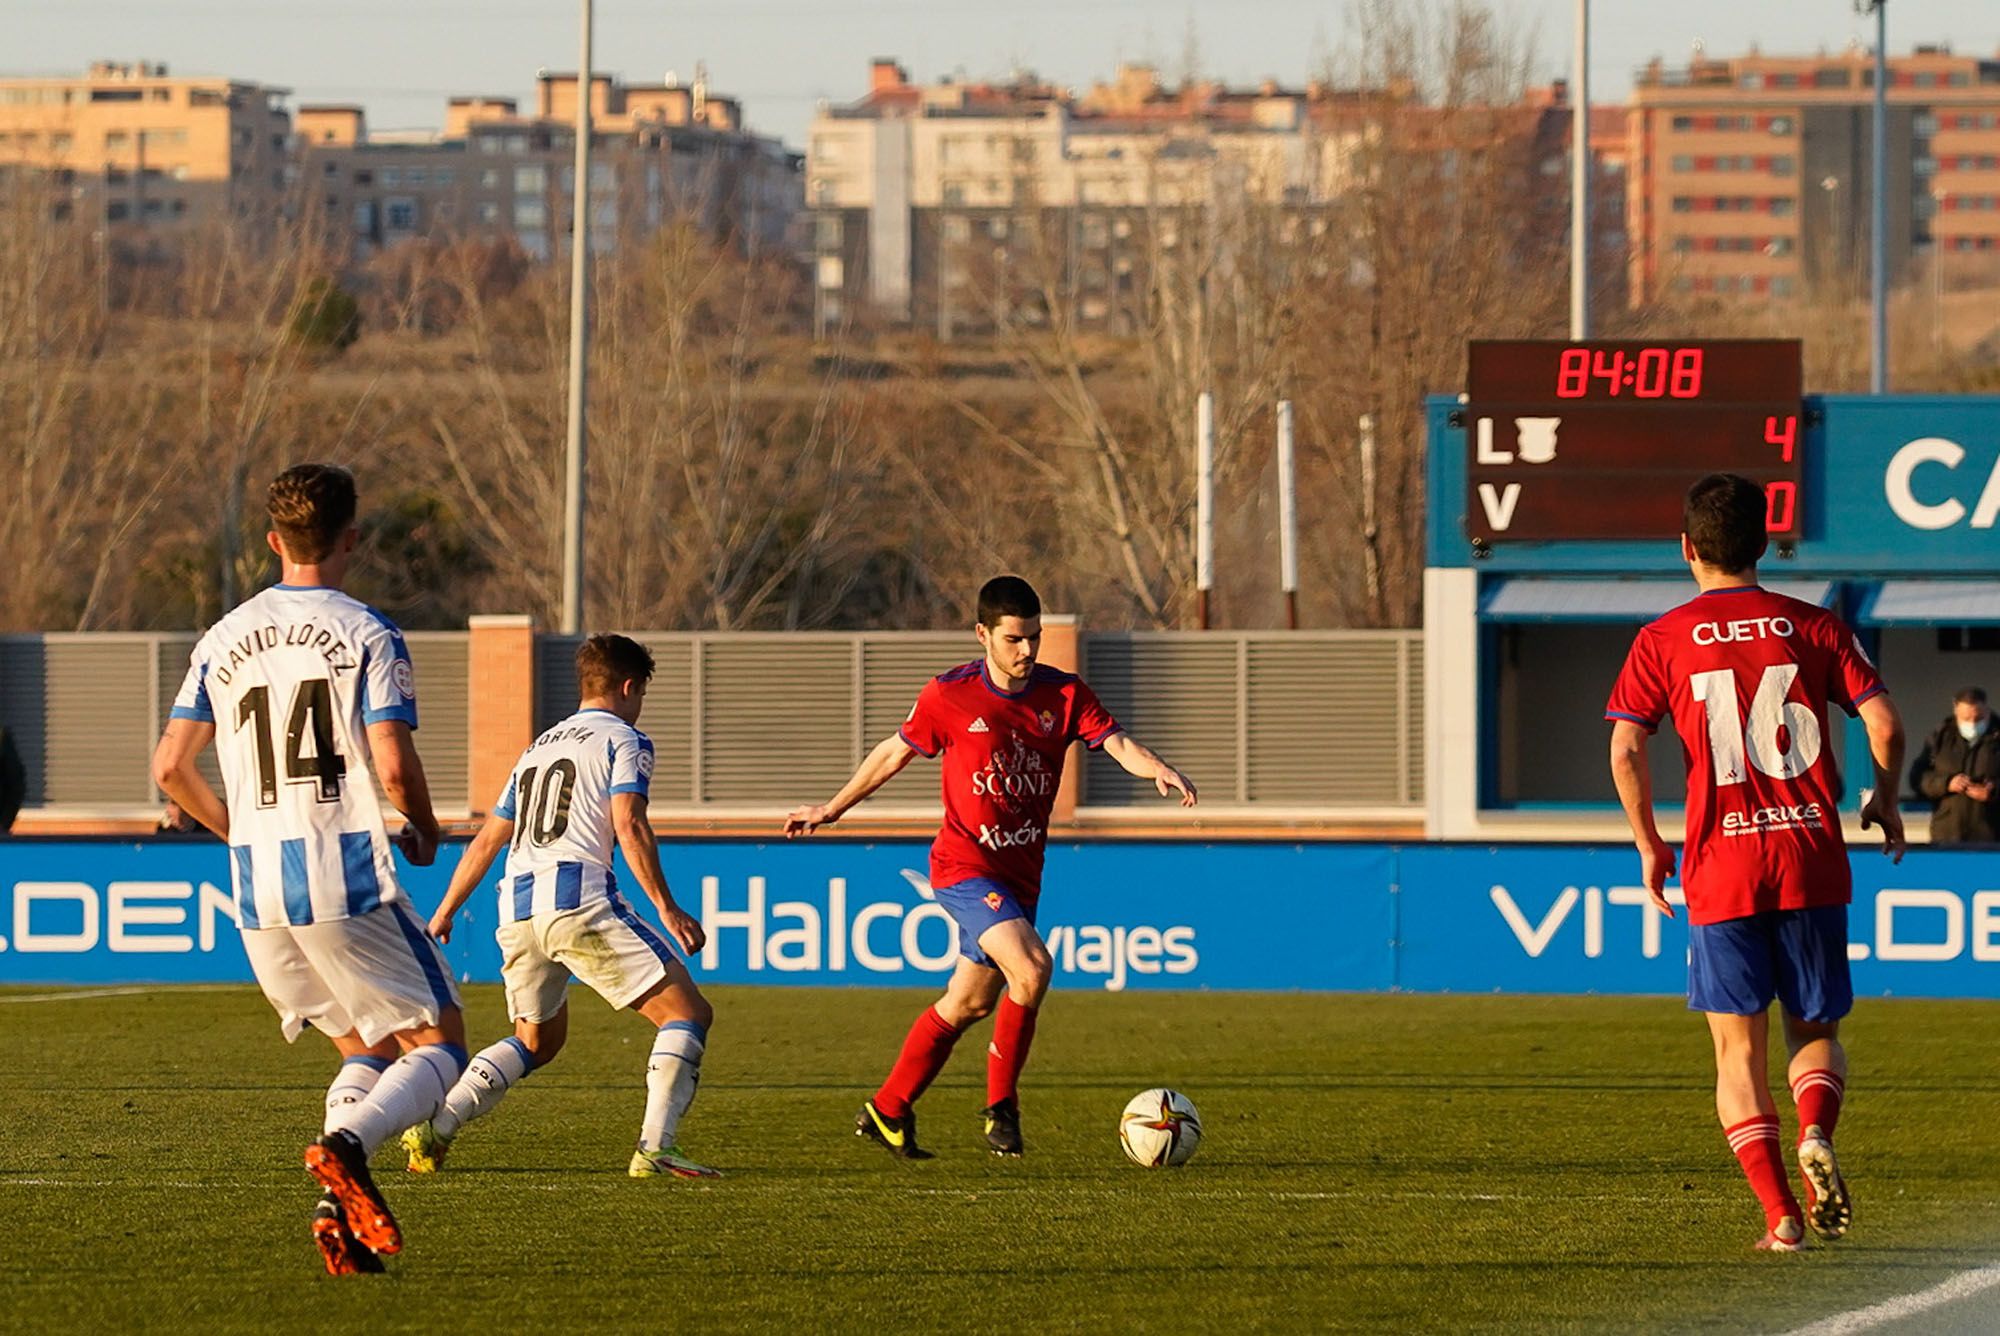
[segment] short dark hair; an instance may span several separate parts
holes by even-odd
[[[1958,691],[1953,698],[1955,705],[1985,705],[1988,700],[1987,692],[1983,688],[1976,686],[1968,686]]]
[[[587,638],[577,649],[575,659],[580,697],[589,698],[602,695],[630,680],[651,680],[655,670],[655,659],[644,646],[626,636],[614,634],[598,634]]]
[[[274,479],[267,490],[267,508],[273,529],[277,532],[288,558],[303,564],[317,563],[330,555],[338,539],[353,524],[357,508],[357,492],[352,474],[338,465],[307,463],[288,468]]]
[[[1003,575],[988,580],[980,589],[977,604],[977,623],[991,628],[1003,617],[1010,616],[1026,619],[1040,617],[1041,602],[1034,588],[1019,576]]]
[[[1731,574],[1749,570],[1763,556],[1768,546],[1767,505],[1764,489],[1757,483],[1737,475],[1718,473],[1706,476],[1687,491],[1684,509],[1684,530],[1698,558],[1707,565]]]

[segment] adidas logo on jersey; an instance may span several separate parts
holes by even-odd
[[[978,734],[987,733],[991,730],[982,717],[975,717],[975,720],[968,726],[968,732]]]

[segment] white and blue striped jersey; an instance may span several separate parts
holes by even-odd
[[[526,920],[538,914],[567,910],[616,893],[611,867],[616,841],[612,820],[612,796],[623,793],[649,794],[655,752],[650,738],[606,709],[582,709],[541,734],[521,757],[492,813],[516,823],[499,890],[499,919],[502,923]]]
[[[189,669],[171,712],[174,718],[212,722],[227,806],[238,922],[245,930],[352,918],[404,897],[398,884],[381,804],[369,774],[368,724],[395,719],[416,727],[415,689],[404,637],[386,617],[335,588],[278,584],[254,596],[215,623],[195,646]]]

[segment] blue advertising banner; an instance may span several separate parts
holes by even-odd
[[[1055,960],[1057,985],[1105,988],[1384,989],[1392,986],[1393,849],[1380,845],[1122,843],[1052,845],[1038,924]],[[673,841],[660,850],[680,903],[703,919],[711,940],[690,965],[698,978],[723,982],[939,986],[957,958],[956,928],[930,891],[925,842],[806,842]],[[136,844],[25,840],[0,844],[0,983],[178,982],[248,980],[249,970],[234,927],[228,863],[220,846],[201,842]],[[457,921],[446,955],[463,979],[499,978],[493,892],[475,894]],[[404,886],[426,914],[441,898],[462,845],[451,845],[429,869],[403,869]]]
[[[1685,989],[1687,927],[1654,911],[1638,883],[1638,859],[1627,845],[1425,845],[1138,842],[1052,845],[1040,920],[1061,987],[1106,989],[1357,990],[1678,994]],[[704,920],[711,941],[690,965],[700,979],[728,983],[938,986],[956,958],[956,930],[929,888],[923,842],[806,842],[674,841],[661,847],[678,898]],[[222,848],[214,844],[20,840],[0,844],[0,984],[109,984],[248,980]],[[1851,954],[1860,995],[2000,997],[2000,851],[1918,851],[1896,866],[1870,851],[1856,852]],[[491,889],[473,897],[446,952],[461,978],[490,982],[500,975]],[[440,900],[461,846],[448,846],[431,869],[405,869],[405,883],[422,911]]]

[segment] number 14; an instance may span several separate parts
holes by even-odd
[[[1792,779],[1805,772],[1817,761],[1823,747],[1819,720],[1805,704],[1785,699],[1800,670],[1797,664],[1786,663],[1767,666],[1758,682],[1747,721],[1742,717],[1734,670],[1722,669],[1693,674],[1690,679],[1691,695],[1705,706],[1708,738],[1717,786],[1743,783],[1748,777],[1745,757],[1758,771],[1778,779]]]

